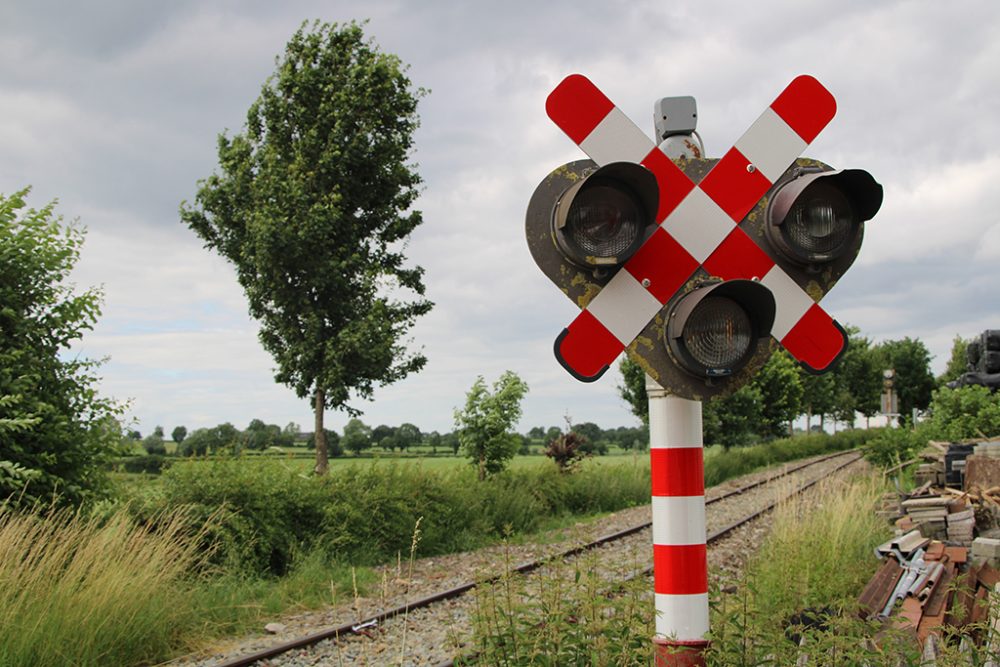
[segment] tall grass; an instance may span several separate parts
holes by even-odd
[[[168,656],[177,643],[178,633],[193,624],[193,610],[187,599],[190,588],[184,577],[199,561],[197,533],[192,535],[187,517],[182,511],[160,516],[155,531],[135,524],[123,509],[106,518],[63,511],[16,513],[8,508],[0,508],[0,663],[6,667],[126,665],[158,661]]]
[[[902,633],[857,619],[856,597],[878,566],[872,549],[890,533],[888,524],[873,513],[878,497],[884,490],[880,480],[871,475],[849,481],[827,480],[811,493],[789,499],[777,507],[770,533],[749,563],[737,585],[726,589],[717,585],[712,592],[712,640],[708,654],[709,665],[795,664],[806,653],[809,665],[883,665],[916,664],[916,645]],[[809,629],[796,625],[801,619],[817,625]],[[806,647],[802,648],[792,638],[806,636]],[[878,637],[879,649],[871,641]]]

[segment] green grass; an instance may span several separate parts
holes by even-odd
[[[188,602],[192,586],[185,576],[199,561],[197,536],[188,531],[188,518],[182,511],[158,517],[156,531],[135,525],[126,511],[118,511],[106,519],[65,512],[40,512],[17,514],[7,508],[0,511],[0,663],[8,667],[128,665],[159,660],[171,654],[181,633],[196,624],[196,614]]]

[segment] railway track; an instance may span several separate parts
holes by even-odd
[[[451,619],[449,632],[453,635],[459,631],[454,627],[468,617],[469,593],[478,585],[498,580],[502,574],[489,577],[480,577],[349,622],[333,626],[242,655],[196,661],[188,659],[170,663],[179,667],[274,667],[292,665],[384,664],[389,661],[399,665],[399,657],[391,658],[388,650],[369,649],[363,645],[383,640],[389,647],[400,645],[385,635],[392,635],[389,625],[401,625],[405,637],[408,621],[410,633],[435,621],[430,610],[443,606],[445,617]],[[861,455],[852,450],[821,457],[793,465],[744,485],[720,491],[708,488],[706,500],[709,533],[706,541],[710,547],[769,512],[784,498],[805,491],[816,483],[858,461]],[[578,545],[526,561],[509,569],[527,575],[555,561],[576,557],[585,552],[601,549],[615,549],[634,556],[616,556],[615,561],[634,562],[643,549],[649,553],[651,521],[646,520]],[[453,664],[448,646],[438,646],[439,656],[417,659],[405,664],[447,667]],[[651,574],[651,569],[618,575],[620,579]],[[326,644],[327,657],[313,651],[314,646]],[[791,490],[786,489],[795,477],[803,477]],[[751,505],[752,511],[739,509],[739,505]],[[353,649],[362,646],[360,660]],[[746,501],[751,495],[762,497],[758,500]],[[716,513],[716,508],[727,508]]]

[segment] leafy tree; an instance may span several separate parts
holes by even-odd
[[[899,410],[903,420],[910,420],[913,409],[923,410],[929,405],[935,385],[935,380],[930,368],[930,354],[922,341],[906,337],[901,340],[892,340],[881,343],[876,348],[883,369],[895,369],[894,385],[898,398]]]
[[[381,424],[372,429],[370,435],[371,443],[386,451],[391,451],[395,445],[395,428],[387,425]]]
[[[450,433],[442,434],[441,439],[442,445],[452,450],[453,455],[458,455],[461,446],[461,442],[457,433],[453,432],[448,432]]]
[[[478,466],[478,479],[483,480],[487,475],[502,471],[517,452],[521,441],[510,431],[522,415],[521,402],[529,387],[512,371],[507,371],[494,383],[491,392],[487,387],[483,377],[479,376],[467,394],[465,408],[455,411],[455,422],[462,448],[467,456]]]
[[[557,437],[562,434],[562,430],[558,426],[553,426],[548,428],[544,436],[545,441],[549,441]]]
[[[185,438],[179,447],[179,453],[185,456],[213,454],[226,450],[234,450],[240,443],[242,434],[231,424],[227,422],[214,427],[197,429]]]
[[[881,410],[882,372],[878,358],[868,338],[860,335],[860,331],[855,327],[848,327],[849,340],[848,347],[833,373],[837,381],[834,400],[834,417],[840,422],[853,423],[856,413],[860,413],[869,419]]]
[[[64,225],[51,204],[39,210],[26,208],[27,189],[8,196],[0,195],[0,498],[28,504],[39,499],[73,504],[102,493],[106,487],[105,465],[118,452],[123,433],[119,421],[123,409],[113,401],[98,396],[96,389],[99,362],[64,353],[92,327],[100,314],[101,291],[92,288],[77,294],[67,280],[80,255],[84,234],[78,226]]]
[[[345,425],[341,443],[344,449],[352,451],[356,455],[372,446],[372,430],[359,419],[353,418]]]
[[[791,422],[801,413],[803,389],[798,370],[798,365],[784,349],[778,349],[768,360],[751,381],[751,385],[760,393],[760,422],[751,428],[759,435],[766,437],[779,437],[787,434]]]
[[[544,439],[546,434],[546,429],[540,426],[536,426],[529,430],[527,434],[529,438],[538,439]]]
[[[298,423],[290,422],[282,429],[283,440],[287,443],[288,446],[294,445],[298,439],[302,429]]]
[[[395,439],[395,444],[401,451],[420,444],[422,435],[418,427],[409,423],[405,423],[396,428]]]
[[[592,443],[599,441],[604,439],[604,431],[596,424],[592,422],[587,422],[580,424],[572,425],[568,430],[575,432]]]
[[[343,456],[344,452],[340,437],[335,431],[330,430],[326,430],[324,435],[328,444],[329,452],[330,456],[335,457],[339,457]]]
[[[182,443],[187,435],[187,431],[186,427],[181,425],[174,428],[171,435],[173,441],[178,444]]]
[[[725,449],[752,444],[756,439],[762,421],[762,397],[759,389],[749,383],[726,397],[717,397],[703,403],[703,419],[704,439],[706,443],[723,445]]]
[[[432,450],[432,454],[437,454],[437,448],[442,445],[442,437],[440,433],[436,431],[433,431],[426,435],[426,444],[430,446]]]
[[[968,346],[972,339],[964,339],[957,334],[954,339],[947,366],[943,374],[937,378],[937,383],[942,386],[948,382],[956,380],[965,373],[968,372],[968,359],[967,354]]]
[[[832,372],[819,375],[814,375],[800,368],[799,375],[803,389],[802,406],[806,416],[806,430],[810,433],[812,426],[812,418],[818,415],[822,426],[825,416],[833,413],[836,407],[836,403],[838,386],[836,377]]]
[[[413,90],[399,59],[365,40],[361,26],[318,23],[302,26],[291,38],[273,73],[248,111],[245,133],[218,137],[220,172],[199,183],[195,206],[181,205],[180,218],[212,248],[234,264],[252,316],[261,323],[260,341],[277,362],[276,379],[293,388],[300,398],[310,397],[315,410],[316,474],[327,473],[327,449],[322,437],[325,407],[360,414],[349,403],[353,395],[370,400],[376,386],[395,382],[424,367],[426,357],[406,351],[403,339],[417,317],[430,311],[431,303],[423,297],[422,268],[406,268],[403,248],[410,233],[422,222],[421,214],[411,208],[419,192],[420,177],[408,161],[418,120],[416,105],[424,90]]]
[[[624,356],[619,365],[624,383],[618,386],[619,393],[622,399],[628,403],[633,414],[640,419],[644,424],[648,424],[648,399],[645,387],[646,373],[641,367],[628,356]]]
[[[166,446],[164,442],[164,432],[162,427],[157,426],[152,434],[148,436],[142,441],[142,445],[147,454],[152,455],[166,455]]]

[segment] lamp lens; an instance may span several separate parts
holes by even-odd
[[[752,323],[748,313],[739,303],[730,298],[722,296],[709,296],[694,308],[684,326],[682,337],[685,348],[695,361],[705,367],[710,375],[722,375],[732,373],[749,352],[754,340]]]
[[[574,244],[585,253],[597,257],[616,257],[633,247],[642,231],[644,224],[644,211],[638,201],[626,191],[609,185],[596,185],[582,190],[573,201],[567,216],[566,232]]]
[[[837,258],[846,251],[855,234],[858,223],[850,202],[840,189],[820,181],[806,188],[787,215],[783,227],[786,240],[798,252],[811,261],[827,261]]]

